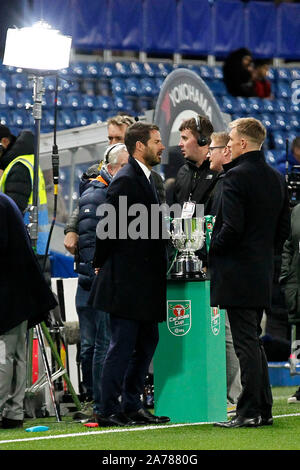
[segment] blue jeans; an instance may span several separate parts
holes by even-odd
[[[84,289],[78,284],[76,296],[76,307],[79,320],[80,335],[81,343],[80,356],[83,381],[83,385],[89,398],[94,400],[94,411],[98,414],[101,401],[100,383],[104,361],[110,340],[110,327],[109,314],[100,310],[95,309],[87,304],[90,293],[90,291]]]

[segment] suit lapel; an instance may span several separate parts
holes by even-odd
[[[129,164],[131,164],[134,169],[135,172],[137,177],[137,181],[140,185],[149,202],[149,204],[153,204],[157,203],[157,201],[152,189],[150,183],[142,169],[136,161],[132,156],[129,156]]]

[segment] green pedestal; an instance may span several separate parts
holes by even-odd
[[[159,325],[160,339],[154,358],[155,415],[168,415],[172,422],[209,422],[227,420],[225,332],[225,312],[221,310],[210,308],[210,302],[209,281],[177,281],[169,280],[168,284],[167,297],[167,321]]]

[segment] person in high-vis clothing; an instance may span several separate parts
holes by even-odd
[[[29,224],[29,214],[28,210],[32,204],[33,199],[34,161],[34,136],[31,131],[23,130],[17,138],[12,134],[7,126],[0,125],[0,169],[3,172],[0,181],[0,191],[12,198],[24,215],[24,220],[25,224]],[[39,167],[38,204],[38,236],[36,250],[37,255],[44,255],[48,238],[49,228],[46,191],[44,178],[41,170]]]

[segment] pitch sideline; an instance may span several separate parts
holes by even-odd
[[[74,437],[94,435],[102,434],[117,433],[126,432],[145,431],[159,429],[164,429],[180,427],[193,426],[209,424],[213,424],[213,422],[200,422],[198,423],[190,423],[174,424],[158,426],[149,426],[129,428],[113,429],[97,431],[88,431],[80,433],[74,433],[57,435],[45,436],[31,437],[18,439],[4,440],[0,440],[0,444],[23,442],[54,439]],[[293,416],[300,416],[300,413],[295,413],[291,414],[288,414],[273,416],[273,419],[283,418]]]

